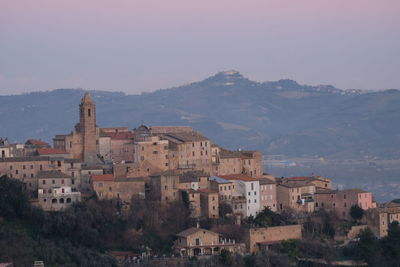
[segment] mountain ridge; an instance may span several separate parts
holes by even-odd
[[[285,79],[269,82],[257,82],[249,80],[237,71],[232,70],[218,73],[203,80],[180,86],[139,94],[127,94],[123,92],[116,92],[89,90],[97,104],[97,120],[100,127],[123,126],[134,128],[141,124],[156,125],[189,125],[209,136],[214,142],[230,148],[259,149],[267,155],[274,154],[283,154],[289,157],[306,156],[337,157],[400,157],[399,152],[394,149],[400,142],[400,109],[398,104],[400,100],[400,91],[395,89],[380,91],[366,92],[342,90],[330,85],[302,85],[293,80]],[[71,131],[78,119],[78,105],[84,89],[57,89],[48,91],[6,96],[0,96],[0,132],[0,136],[21,142],[29,138],[39,138],[49,141],[54,135]]]

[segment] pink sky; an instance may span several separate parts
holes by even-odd
[[[332,84],[342,88],[363,88],[367,89],[400,88],[400,56],[398,52],[400,45],[400,0],[256,0],[230,0],[199,1],[185,0],[126,0],[122,1],[80,0],[26,0],[12,1],[0,0],[0,94],[36,90],[45,90],[57,88],[80,87],[107,90],[121,90],[133,93],[167,87],[201,79],[220,70],[235,69],[252,79],[261,81],[291,78],[307,84]]]

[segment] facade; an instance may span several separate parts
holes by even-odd
[[[268,208],[276,213],[277,209],[277,190],[276,183],[273,181],[269,179],[265,178],[261,178],[259,179],[260,187],[260,211],[264,210],[264,208]]]
[[[48,157],[36,157],[13,157],[0,159],[0,176],[6,175],[10,178],[18,179],[25,184],[26,188],[34,197],[37,193],[38,187],[38,180],[37,176],[38,172],[43,171],[55,170],[59,171],[63,171],[64,167],[64,159],[56,159]]]
[[[337,190],[336,190],[317,188],[315,194],[314,193],[315,205],[315,210],[319,210],[323,209],[329,212],[334,212],[336,207]]]
[[[198,191],[191,189],[187,189],[189,190],[184,190],[188,195],[189,207],[190,213],[190,217],[193,218],[197,218],[201,217],[202,212],[201,207],[201,202],[200,191]]]
[[[381,238],[388,235],[388,229],[390,224],[395,221],[400,222],[400,204],[398,203],[388,202],[390,203],[385,203],[376,208],[370,209],[365,213],[363,220],[374,233],[377,237]]]
[[[234,197],[246,197],[246,213],[243,215],[247,217],[250,216],[256,216],[260,209],[260,187],[259,180],[243,174],[235,174],[231,175],[224,175],[219,177],[226,180],[232,181],[233,185],[232,188]]]
[[[169,144],[169,159],[173,160],[175,159],[177,164],[176,169],[184,171],[202,171],[207,173],[211,173],[211,142],[209,139],[198,132],[194,131],[190,132],[169,133],[162,135],[162,139],[168,140]]]
[[[118,199],[126,203],[130,203],[132,198],[136,198],[145,199],[145,180],[142,178],[116,178],[111,174],[105,174],[101,175],[92,175],[92,182],[93,188],[97,195],[99,199]]]
[[[232,151],[224,149],[214,144],[211,150],[212,154],[212,174],[216,176],[226,175],[233,174],[244,174],[251,177],[261,177],[263,174],[263,156],[261,152],[255,151]]]
[[[172,171],[168,171],[156,175],[150,176],[150,197],[152,200],[156,200],[160,201],[164,203],[170,203],[176,201],[180,199],[179,188],[179,180],[180,174]]]
[[[215,219],[219,217],[219,209],[218,192],[208,189],[201,189],[199,190],[200,194],[200,200],[201,206],[202,216],[209,218]]]
[[[234,184],[232,181],[224,179],[220,177],[216,176],[210,176],[209,179],[210,189],[218,192],[220,202],[222,202],[229,203],[231,200],[234,194],[233,195],[234,189]]]
[[[351,219],[350,210],[352,206],[357,205],[364,210],[366,210],[377,207],[373,199],[371,192],[367,192],[357,188],[353,188],[355,189],[350,189],[338,191],[336,196],[336,207],[335,211],[337,216],[342,219]]]
[[[314,195],[316,188],[314,184],[308,181],[284,180],[280,180],[277,185],[277,197],[278,211],[289,209],[299,212],[305,212],[309,213],[314,211],[315,207],[314,202]]]
[[[134,162],[143,166],[145,162],[149,165],[145,168],[147,169],[148,167],[150,175],[166,171],[170,169],[169,156],[168,140],[163,140],[158,136],[151,136],[142,139],[144,140],[134,142]]]
[[[224,249],[230,251],[234,253],[245,253],[245,248],[244,244],[236,243],[235,240],[221,238],[219,234],[205,229],[199,228],[190,228],[186,230],[177,234],[177,239],[173,247],[175,252],[179,254],[183,257],[200,256],[218,255]]]
[[[74,131],[67,135],[56,135],[53,140],[55,149],[62,150],[72,155],[72,158],[79,159],[86,163],[98,163],[98,156],[97,158],[98,150],[99,130],[96,124],[96,109],[95,104],[89,94],[86,92],[82,99],[79,107],[80,113],[79,112],[80,122],[75,127]]]
[[[247,231],[246,236],[246,244],[247,248],[250,253],[257,253],[261,251],[268,250],[268,246],[279,243],[285,240],[294,239],[302,239],[302,232],[301,225],[289,225],[287,226],[281,226],[262,228],[251,228]]]
[[[64,209],[72,205],[73,203],[81,201],[81,193],[76,191],[72,191],[73,180],[70,176],[58,171],[42,171],[38,173],[38,196],[39,204],[44,210],[49,211],[59,211]]]

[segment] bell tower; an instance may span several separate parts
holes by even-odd
[[[85,92],[80,104],[80,124],[79,126],[82,140],[83,152],[83,161],[86,163],[97,163],[96,134],[96,107],[91,97],[88,92]]]

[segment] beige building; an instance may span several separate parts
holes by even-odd
[[[193,170],[202,171],[207,173],[211,173],[211,142],[209,139],[198,132],[193,131],[189,132],[169,133],[162,135],[162,139],[168,140],[169,144],[169,149],[170,153],[169,158],[172,159],[176,159],[177,165],[177,169],[188,171]]]
[[[352,188],[354,189],[349,189],[338,191],[336,195],[335,208],[336,215],[341,219],[350,220],[352,219],[350,214],[351,206],[357,205],[364,210],[367,210],[376,207],[376,203],[373,199],[372,193],[356,188]]]
[[[236,243],[235,240],[223,238],[217,233],[205,229],[199,228],[190,228],[186,230],[177,234],[177,239],[173,247],[175,252],[180,254],[183,257],[199,256],[203,256],[218,255],[224,249],[229,251],[233,253],[245,253],[245,248],[244,244]]]
[[[96,124],[96,106],[89,94],[85,93],[82,99],[79,107],[80,113],[79,112],[80,122],[75,126],[75,130],[66,135],[56,135],[53,140],[55,149],[61,150],[71,154],[73,158],[82,160],[86,163],[98,163],[98,157],[97,159],[98,150],[99,130]]]
[[[147,162],[147,167],[142,167],[142,169],[149,169],[149,175],[159,173],[170,169],[169,155],[168,140],[163,140],[158,136],[151,136],[147,137],[140,141],[136,141],[134,144],[134,162],[144,166]]]
[[[278,212],[287,209],[291,209],[298,212],[305,212],[309,213],[314,211],[315,207],[314,202],[314,195],[316,188],[314,184],[308,181],[284,180],[280,180],[277,185],[277,196]]]
[[[191,189],[186,189],[188,190],[184,190],[188,195],[189,207],[190,213],[190,217],[194,218],[198,218],[201,217],[201,211],[202,213],[201,206],[201,202],[200,191],[198,191]]]
[[[381,238],[388,235],[388,229],[390,224],[395,221],[400,222],[400,204],[398,203],[389,202],[383,204],[376,208],[371,209],[365,212],[365,216],[364,216],[363,220],[374,233],[377,237]]]
[[[156,200],[160,201],[164,203],[170,203],[176,201],[180,199],[179,188],[179,180],[180,174],[172,171],[168,171],[159,174],[150,176],[150,197],[152,200]]]
[[[92,175],[92,182],[93,188],[96,194],[99,199],[118,199],[126,203],[130,203],[132,198],[136,198],[145,199],[145,180],[142,178],[114,178],[113,174],[105,174],[101,175]]]
[[[249,253],[257,253],[263,251],[268,250],[271,245],[277,244],[285,240],[294,239],[302,239],[302,232],[301,225],[290,225],[286,226],[281,226],[262,228],[251,228],[247,231],[246,236],[246,245]]]
[[[44,210],[49,211],[59,211],[69,207],[74,203],[81,201],[81,193],[77,191],[72,191],[73,180],[70,176],[58,171],[40,171],[37,176],[38,176],[38,196],[39,204]]]
[[[235,174],[244,174],[248,176],[255,177],[261,177],[263,174],[263,156],[261,152],[255,151],[232,151],[224,149],[216,145],[212,145],[212,174],[216,176]]]
[[[200,194],[201,208],[202,212],[202,216],[215,219],[219,217],[219,206],[218,193],[219,192],[208,189],[201,189],[199,190]]]
[[[323,209],[329,212],[334,212],[336,207],[336,200],[337,190],[325,189],[321,188],[317,188],[315,194],[314,193],[315,205],[315,210],[319,210]]]
[[[268,208],[273,211],[277,211],[277,191],[276,182],[273,181],[267,178],[259,178],[260,188],[260,211],[265,210],[263,209],[268,207]]]

